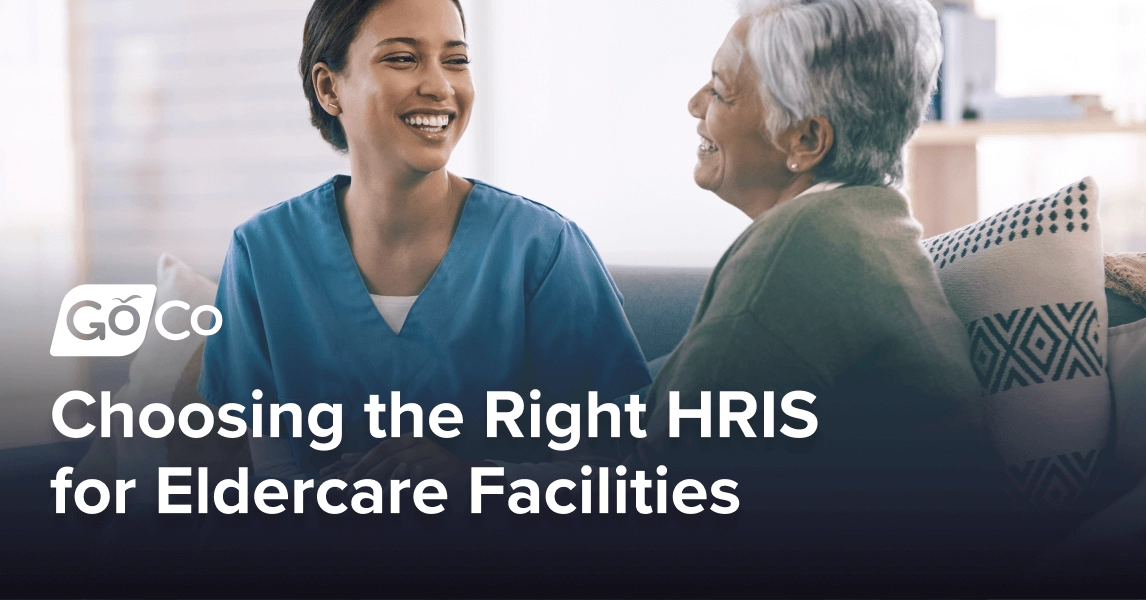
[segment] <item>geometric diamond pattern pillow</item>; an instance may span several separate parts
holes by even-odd
[[[1088,177],[1049,196],[1022,203],[970,225],[923,241],[951,306],[965,324],[971,339],[971,360],[985,395],[987,427],[997,452],[1003,460],[1011,491],[1022,501],[1042,508],[1063,509],[1075,506],[1097,480],[1111,421],[1112,403],[1107,374],[1107,310],[1104,293],[1104,266],[1096,184]]]

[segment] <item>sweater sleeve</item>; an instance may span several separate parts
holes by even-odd
[[[742,313],[733,317],[712,319],[698,323],[668,360],[649,391],[650,405],[652,409],[647,428],[647,440],[656,448],[662,448],[669,435],[669,396],[671,392],[678,392],[682,408],[697,408],[702,392],[711,392],[713,408],[717,404],[719,391],[741,391],[750,393],[759,398],[761,392],[801,390],[817,393],[826,387],[815,366],[805,361],[779,338],[767,330],[749,313]],[[681,429],[688,438],[688,429],[696,429],[695,424]],[[777,421],[775,426],[780,427],[783,421]]]

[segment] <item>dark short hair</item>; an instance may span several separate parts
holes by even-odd
[[[337,150],[345,152],[348,148],[345,132],[338,118],[324,111],[315,91],[311,71],[315,64],[323,62],[335,73],[341,72],[346,66],[348,48],[357,34],[362,22],[374,7],[385,0],[315,0],[309,12],[304,26],[302,51],[299,62],[299,71],[302,78],[304,92],[309,104],[311,122],[320,132],[323,138]],[[465,33],[465,16],[459,0],[452,0],[458,10]]]

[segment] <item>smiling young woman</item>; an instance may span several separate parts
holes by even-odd
[[[298,440],[251,439],[256,477],[346,475],[386,479],[392,475],[447,479],[464,471],[465,465],[490,459],[511,469],[559,471],[559,466],[516,465],[549,461],[544,444],[486,446],[483,424],[486,391],[540,389],[552,402],[574,401],[592,390],[609,399],[633,392],[650,382],[644,359],[622,311],[620,295],[587,236],[574,224],[545,206],[445,170],[451,153],[465,131],[475,98],[462,7],[452,0],[316,0],[306,21],[300,69],[313,123],[332,147],[349,155],[351,176],[337,176],[311,191],[263,211],[236,229],[221,277],[216,303],[227,325],[206,344],[199,391],[209,402],[251,404],[254,389],[260,398],[308,405],[337,402],[346,404],[342,455],[314,451]],[[438,443],[425,438],[372,439],[362,407],[370,395],[400,391],[404,402],[457,404],[464,416],[463,435]]]
[[[369,8],[345,52],[333,53],[323,46],[322,25],[338,20],[338,13],[325,18],[320,10],[346,10],[317,3],[308,22],[308,40],[300,66],[315,122],[335,147],[350,153],[352,183],[338,190],[348,240],[368,288],[375,294],[411,298],[424,288],[449,246],[471,183],[444,169],[467,125],[475,96],[460,6],[450,2],[414,2],[391,0]],[[421,30],[422,37],[410,37]]]

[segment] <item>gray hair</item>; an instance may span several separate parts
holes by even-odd
[[[745,47],[758,75],[760,96],[768,111],[765,127],[771,138],[813,115],[826,118],[834,129],[834,144],[816,170],[816,180],[858,185],[897,186],[904,180],[903,147],[922,122],[928,102],[935,87],[942,54],[938,19],[934,8],[925,0],[741,0],[741,15],[750,20]]]

